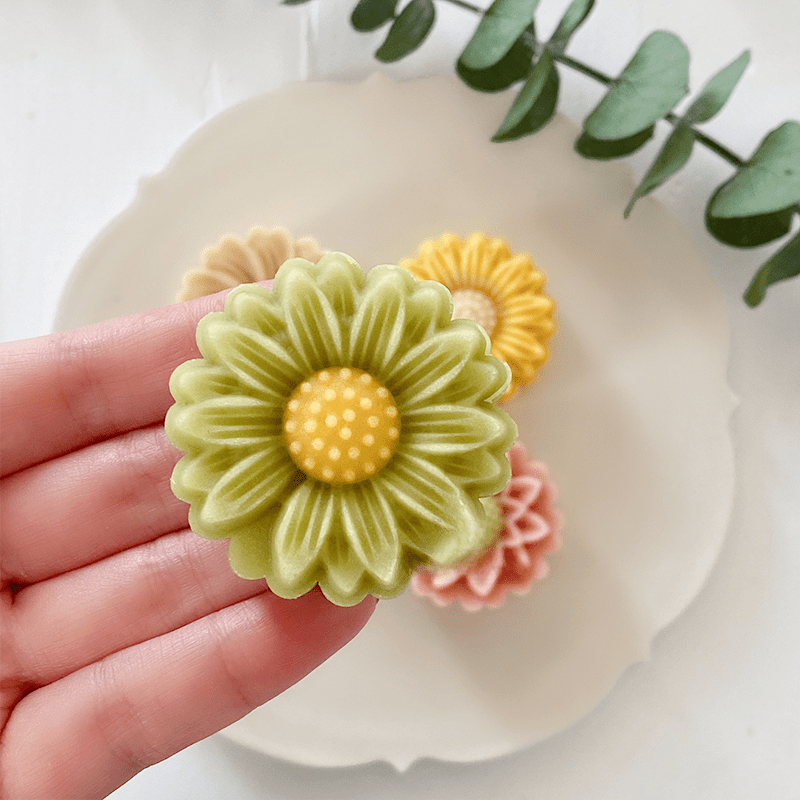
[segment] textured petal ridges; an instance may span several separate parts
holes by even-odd
[[[297,258],[284,261],[271,288],[242,284],[228,295],[224,311],[208,315],[198,324],[197,339],[202,357],[177,367],[169,385],[176,401],[164,422],[170,440],[186,453],[173,472],[173,492],[190,504],[189,522],[196,533],[209,538],[230,538],[230,562],[236,573],[251,579],[265,578],[272,591],[283,597],[297,597],[318,584],[329,599],[341,605],[354,605],[367,594],[390,598],[403,590],[418,566],[445,567],[483,550],[496,530],[494,495],[506,487],[510,474],[506,453],[517,435],[514,422],[494,404],[509,384],[509,368],[491,354],[486,332],[469,320],[451,320],[452,304],[447,289],[394,266],[380,266],[367,274],[347,255],[329,252],[316,263]],[[360,457],[364,470],[353,469]]]
[[[480,293],[495,311],[491,316],[494,321],[490,334],[492,354],[508,364],[511,370],[511,382],[502,400],[508,400],[523,386],[532,382],[548,356],[546,342],[555,330],[554,314],[555,305],[552,299],[543,293],[546,277],[529,256],[522,254],[512,254],[507,243],[501,239],[491,239],[482,233],[473,233],[465,241],[448,232],[438,239],[424,242],[415,258],[403,260],[400,265],[419,279],[436,281],[444,285],[455,295],[460,292]]]
[[[316,263],[324,254],[314,239],[306,237],[295,240],[289,232],[283,228],[266,229],[254,226],[243,240],[229,234],[225,236],[215,245],[206,249],[201,255],[201,267],[189,271],[184,275],[182,288],[177,297],[180,302],[208,295],[243,284],[273,279],[281,265],[289,259],[298,257]]]
[[[503,604],[508,593],[525,594],[536,580],[545,577],[548,571],[546,556],[561,546],[562,516],[555,506],[556,490],[548,475],[547,469],[542,463],[528,460],[524,447],[518,442],[508,453],[512,471],[512,478],[507,488],[495,498],[499,512],[499,523],[493,544],[478,556],[448,568],[435,570],[422,569],[412,577],[412,587],[417,594],[428,597],[441,607],[458,601],[466,610],[474,611],[486,607],[498,607]]]

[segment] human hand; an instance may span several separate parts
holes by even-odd
[[[199,355],[193,334],[199,318],[223,305],[222,294],[66,333],[0,346],[0,496],[0,798],[87,798],[104,796],[146,767],[221,729],[298,681],[354,636],[371,614],[375,603],[371,598],[352,608],[336,608],[317,590],[291,602],[272,595],[263,581],[246,581],[233,574],[227,563],[227,542],[203,540],[186,529],[187,506],[172,495],[168,479],[180,455],[165,439],[162,421],[171,402],[168,377],[179,363]]]

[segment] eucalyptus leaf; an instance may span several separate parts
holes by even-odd
[[[309,0],[282,0],[282,5],[293,6],[300,5],[311,1]]]
[[[750,60],[750,52],[746,50],[735,60],[714,76],[706,85],[691,105],[684,117],[689,123],[700,123],[708,121],[716,115],[724,106],[744,72]]]
[[[737,217],[719,217],[714,214],[714,209],[719,196],[725,189],[728,184],[724,184],[715,191],[707,205],[705,219],[707,229],[718,240],[729,245],[742,248],[749,248],[765,244],[786,235],[791,229],[794,205],[773,212]]]
[[[549,47],[558,52],[564,51],[571,37],[578,28],[588,16],[594,6],[595,0],[573,0],[567,9],[560,21],[548,44]]]
[[[482,70],[487,69],[497,63],[506,55],[528,26],[532,23],[538,0],[495,0],[484,14],[460,58],[465,67],[474,70]]]
[[[676,35],[660,30],[648,36],[616,79],[563,54],[572,36],[592,11],[596,0],[571,0],[545,48],[536,39],[534,15],[539,0],[494,0],[486,12],[468,0],[449,1],[480,16],[478,25],[456,65],[458,76],[473,89],[489,92],[504,90],[520,80],[525,82],[492,140],[507,141],[541,129],[555,113],[559,90],[558,62],[608,86],[606,95],[585,120],[583,130],[574,147],[585,158],[605,160],[622,157],[640,149],[653,135],[656,122],[666,116],[676,125],[633,194],[624,213],[628,216],[637,200],[664,183],[687,163],[697,141],[738,168],[738,172],[714,192],[705,209],[705,221],[709,232],[721,242],[736,247],[754,247],[790,234],[795,216],[800,214],[800,123],[791,120],[768,133],[747,164],[720,143],[692,127],[712,119],[724,107],[749,64],[750,54],[747,50],[710,79],[681,118],[669,114],[688,92],[689,51]],[[435,20],[434,0],[410,0],[397,15],[400,0],[359,0],[350,18],[354,29],[372,31],[393,20],[387,36],[375,56],[383,61],[394,61],[410,53],[424,41]],[[761,266],[744,297],[749,306],[759,304],[771,284],[800,274],[800,233]],[[302,5],[310,0],[282,0],[284,5]]]
[[[768,259],[757,272],[744,295],[745,302],[752,307],[757,306],[764,298],[767,288],[774,283],[800,275],[800,232],[795,237]]]
[[[609,160],[622,157],[634,152],[644,145],[654,134],[654,124],[628,137],[617,140],[609,140],[595,139],[585,133],[581,134],[574,145],[577,152],[584,157],[595,160]]]
[[[613,83],[609,91],[585,121],[584,132],[593,138],[604,140],[628,138],[640,132],[666,115],[688,92],[688,76],[689,54],[684,43],[673,34],[663,31],[656,31],[648,36],[620,75]]]
[[[537,65],[546,64],[540,70],[544,77],[544,82],[537,94],[535,99],[524,115],[520,117],[517,123],[510,127],[506,127],[507,117],[498,132],[492,137],[492,141],[499,142],[511,141],[536,132],[546,125],[555,114],[560,86],[559,74],[551,58],[545,58],[544,53]]]
[[[800,122],[788,121],[769,133],[746,165],[716,193],[710,209],[711,216],[718,218],[748,217],[757,214],[768,214],[800,202]]]
[[[554,69],[554,64],[552,56],[549,51],[545,50],[519,92],[500,127],[492,139],[495,141],[499,141],[517,126],[528,113],[538,100],[546,86],[551,73]]]
[[[503,58],[495,64],[485,69],[477,70],[471,69],[464,64],[460,57],[457,63],[456,71],[461,80],[473,89],[484,92],[497,92],[508,88],[515,83],[525,78],[530,71],[534,53],[533,49],[528,40],[530,38],[523,34],[512,46]]]
[[[624,218],[628,217],[636,201],[653,191],[684,166],[690,158],[695,140],[695,133],[687,124],[679,123],[670,134],[648,171],[634,192],[624,212]]]
[[[385,63],[397,61],[410,53],[421,45],[430,31],[435,19],[435,8],[433,0],[412,0],[403,9],[394,21],[384,42],[375,54],[376,58]]]
[[[369,32],[377,29],[394,18],[399,0],[360,0],[351,14],[351,24],[358,32]]]

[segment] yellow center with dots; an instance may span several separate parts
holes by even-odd
[[[295,464],[308,476],[333,484],[353,484],[372,477],[388,462],[396,448],[400,433],[400,422],[398,409],[389,390],[368,373],[356,368],[343,367],[324,369],[314,374],[297,386],[288,401],[284,415],[283,428],[284,441]]]

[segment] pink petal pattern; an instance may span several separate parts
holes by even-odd
[[[523,445],[518,441],[508,453],[513,476],[507,488],[494,498],[499,507],[502,524],[493,545],[478,557],[459,565],[435,571],[420,570],[413,576],[412,586],[417,595],[430,597],[440,607],[458,601],[466,610],[475,611],[487,606],[498,607],[503,604],[509,591],[519,594],[527,593],[535,581],[548,575],[548,566],[545,556],[561,547],[562,516],[555,506],[556,490],[543,463],[529,460]]]

